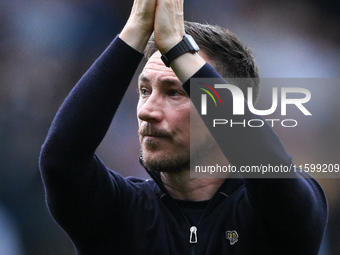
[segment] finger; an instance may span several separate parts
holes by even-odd
[[[167,51],[181,40],[185,33],[184,28],[183,0],[157,0],[157,4],[156,8],[154,30],[155,28],[155,43],[158,48],[162,53]]]
[[[120,38],[128,44],[133,48],[140,52],[143,52],[148,41],[154,29],[154,23],[156,4],[156,0],[135,0],[133,4],[129,19],[120,34]]]

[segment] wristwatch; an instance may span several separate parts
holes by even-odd
[[[182,41],[177,44],[166,53],[161,56],[161,58],[164,63],[169,68],[173,60],[186,53],[189,52],[193,54],[198,52],[199,51],[199,47],[198,46],[194,40],[191,35],[185,35],[182,40]]]

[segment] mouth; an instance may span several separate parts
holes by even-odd
[[[142,134],[140,138],[140,143],[144,146],[145,146],[150,149],[155,149],[157,144],[157,147],[161,145],[162,144],[166,143],[170,141],[169,137],[167,136],[156,134]]]
[[[167,143],[169,142],[168,137],[156,134],[144,134],[140,136],[140,143],[142,147],[142,151],[146,152],[147,151],[151,151],[155,152],[161,150],[163,150]]]
[[[171,133],[164,129],[157,129],[152,126],[148,125],[139,130],[138,132],[141,140],[148,139],[158,139],[167,138],[171,138]]]
[[[163,136],[151,134],[145,134],[147,135],[143,135],[142,138],[145,139],[143,138],[151,139],[164,138],[168,138],[165,136]]]

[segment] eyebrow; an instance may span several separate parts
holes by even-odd
[[[170,78],[166,77],[168,78],[162,78],[161,81],[163,83],[173,84],[175,85],[182,84],[179,79],[175,78]]]
[[[140,81],[148,83],[149,82],[150,82],[149,78],[146,77],[146,75],[145,77],[143,73],[141,73],[138,78],[139,83]]]

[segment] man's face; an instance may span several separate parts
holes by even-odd
[[[165,66],[160,58],[160,53],[156,52],[149,60],[145,66],[139,78],[139,100],[137,108],[137,113],[139,124],[139,135],[143,159],[146,166],[151,170],[171,172],[177,172],[189,168],[190,156],[190,99],[183,88],[181,83],[171,69]]]
[[[188,170],[190,165],[190,109],[191,101],[184,89],[182,88],[182,84],[174,73],[171,68],[167,68],[162,61],[160,57],[160,53],[156,51],[145,66],[139,78],[139,92],[140,96],[137,108],[137,113],[139,124],[139,136],[141,145],[141,149],[144,163],[149,170],[168,172],[178,172]],[[191,116],[191,123],[195,128],[191,130],[191,136],[198,139],[191,139],[191,159],[197,160],[206,157],[210,149],[217,145],[195,109]],[[199,53],[205,60],[209,60],[203,52]]]

